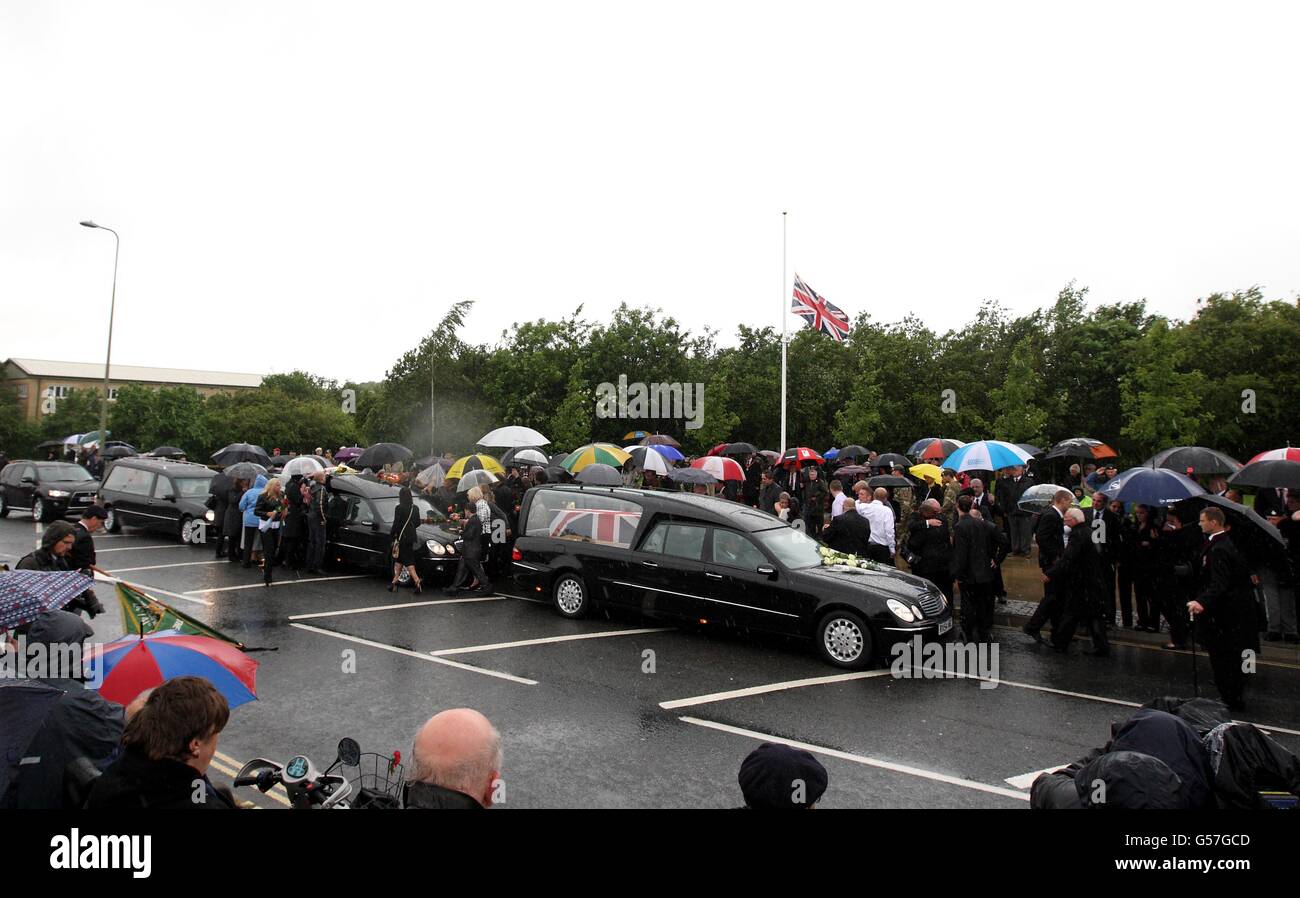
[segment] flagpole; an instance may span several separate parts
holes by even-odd
[[[785,293],[785,287],[787,276],[786,241],[786,229],[787,213],[783,210],[783,242],[781,295],[782,299],[781,387],[780,452],[783,456],[786,450],[787,423],[787,317],[789,301]]]

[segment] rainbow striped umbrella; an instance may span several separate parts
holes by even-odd
[[[588,465],[595,463],[606,464],[619,469],[631,458],[630,454],[614,444],[602,443],[595,443],[583,446],[573,451],[561,462],[561,466],[572,473],[576,474]]]
[[[233,707],[257,699],[255,680],[258,663],[230,643],[203,636],[177,634],[173,631],[139,636],[128,636],[94,649],[87,665],[89,682],[99,682],[98,690],[104,698],[126,705],[143,691],[179,676],[199,676],[211,682]]]

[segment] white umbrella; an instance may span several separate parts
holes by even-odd
[[[483,469],[478,469],[465,472],[463,477],[459,480],[457,487],[457,493],[469,492],[467,491],[475,486],[483,486],[488,484],[497,482],[499,478],[491,472]]]
[[[418,484],[436,489],[442,486],[446,478],[446,470],[440,465],[435,463],[422,471],[417,475],[415,479]]]
[[[632,455],[634,463],[643,470],[652,471],[665,476],[669,473],[670,469],[664,456],[659,452],[648,446],[635,445],[626,447],[625,451]]]
[[[530,428],[519,426],[505,426],[492,431],[482,437],[477,441],[477,445],[492,448],[505,448],[543,446],[549,444],[549,439],[539,432]]]
[[[309,456],[298,456],[291,459],[283,466],[282,473],[289,475],[300,474],[306,476],[316,472],[326,470],[330,467],[316,457],[308,455]]]
[[[549,458],[539,450],[531,448],[527,448],[516,451],[503,462],[504,466],[525,467],[532,465],[545,466],[549,464]]]

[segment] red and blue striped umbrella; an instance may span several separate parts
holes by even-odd
[[[15,628],[31,621],[44,612],[60,608],[94,586],[91,578],[77,572],[49,572],[25,570],[0,572],[0,630]]]
[[[98,690],[104,698],[125,705],[145,690],[179,676],[199,676],[208,680],[223,694],[232,708],[256,699],[255,682],[258,663],[230,643],[202,636],[164,632],[142,636],[128,636],[96,648],[88,663],[89,681],[100,683]]]

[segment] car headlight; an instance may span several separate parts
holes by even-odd
[[[911,605],[910,609],[916,619],[920,620],[924,618],[924,615],[922,611],[919,607],[915,605]]]
[[[434,555],[441,556],[445,554],[446,550],[442,544],[435,540],[426,540],[426,546],[429,552]]]
[[[447,555],[455,555],[455,550],[454,545],[449,544],[445,546]]]
[[[208,522],[215,522],[215,514],[213,510],[209,510],[205,512],[204,518]]]
[[[911,609],[901,602],[890,598],[887,602],[887,607],[896,617],[905,622],[912,622],[916,619]]]
[[[48,496],[51,498],[65,498],[71,494],[66,491],[53,489],[48,491]]]

